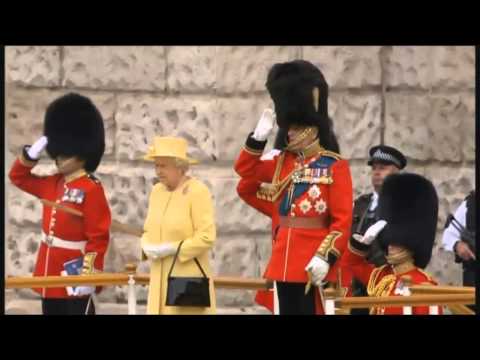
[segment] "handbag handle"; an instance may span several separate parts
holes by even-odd
[[[168,277],[171,277],[172,272],[175,264],[181,247],[184,241],[181,241],[178,247],[173,261],[168,274]],[[197,259],[198,258],[194,258],[194,260],[198,267],[202,273],[204,278],[208,278],[200,264]]]

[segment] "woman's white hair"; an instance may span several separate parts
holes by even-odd
[[[174,157],[173,159],[176,167],[180,169],[184,172],[187,172],[189,168],[189,162],[185,160],[180,158]]]
[[[172,164],[177,168],[183,171],[184,173],[188,171],[190,165],[188,161],[183,159],[171,156],[167,157],[163,157],[163,158],[168,159],[171,164]]]

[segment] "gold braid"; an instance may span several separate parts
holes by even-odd
[[[397,277],[391,274],[383,277],[378,284],[374,286],[374,287],[371,295],[369,292],[369,296],[375,296],[382,297],[390,295],[396,282]],[[372,314],[383,314],[385,307],[373,307],[370,312]]]
[[[287,150],[292,151],[292,148],[294,148],[297,146],[309,136],[311,135],[314,130],[314,127],[308,127],[304,129],[301,134],[296,137],[293,142],[288,143],[287,147],[284,149]]]
[[[382,271],[389,265],[384,265],[380,267],[375,269],[374,269],[370,276],[369,281],[367,285],[367,290],[368,296],[387,296],[391,293],[396,282],[397,277],[395,275],[391,274],[383,276],[377,284],[377,280],[380,278]],[[386,308],[381,307],[372,307],[369,314],[382,314]]]

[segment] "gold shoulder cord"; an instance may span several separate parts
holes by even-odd
[[[276,168],[274,174],[272,182],[274,184],[278,183],[279,177],[280,177],[281,169],[283,165],[285,156],[285,152],[283,152],[280,156],[278,161],[277,162]]]
[[[367,288],[367,292],[369,296],[379,296],[377,297],[387,296],[391,293],[396,282],[397,277],[392,274],[384,276],[377,284],[377,281],[382,271],[387,265],[374,269],[370,277]],[[380,307],[372,307],[370,311],[370,315],[377,314],[383,314],[386,308]]]
[[[375,286],[373,296],[383,297],[385,296],[389,296],[391,293],[395,285],[397,278],[395,275],[392,274],[384,276],[380,281],[379,284]],[[384,307],[375,307],[371,309],[371,314],[382,314],[386,311]]]
[[[369,280],[367,287],[367,292],[369,296],[374,296],[370,294],[373,294],[374,288],[377,281],[377,279],[380,274],[386,266],[387,265],[384,265],[374,269],[371,274]]]
[[[279,181],[281,171],[284,161],[285,153],[282,153],[276,165],[276,167],[272,182],[271,184],[263,184],[257,192],[256,194],[257,198],[271,202],[275,202],[290,182],[292,176],[295,170],[294,170],[283,179],[284,180]]]
[[[340,154],[327,150],[324,150],[322,153],[322,155],[331,157],[336,159],[337,160],[341,160],[343,159]]]

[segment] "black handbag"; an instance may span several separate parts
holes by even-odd
[[[206,275],[200,264],[196,258],[194,260],[204,277],[176,277],[171,275],[181,247],[183,243],[183,240],[179,246],[175,255],[175,257],[168,274],[168,283],[166,301],[166,306],[178,306],[201,307],[210,307],[209,279]]]

